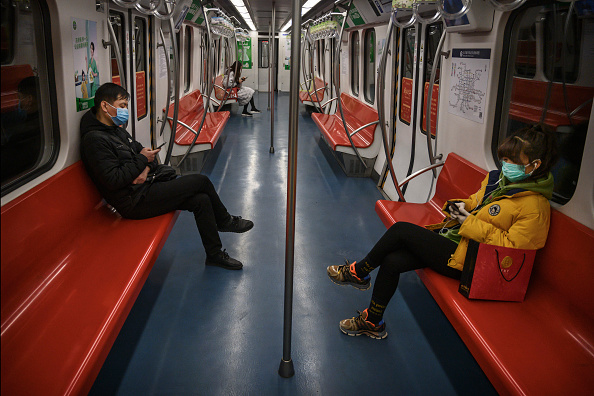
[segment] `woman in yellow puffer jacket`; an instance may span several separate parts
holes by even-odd
[[[445,204],[443,210],[447,217],[444,222],[424,227],[409,223],[399,222],[390,227],[364,259],[350,264],[327,267],[328,276],[334,283],[351,285],[361,290],[366,290],[371,286],[369,273],[379,267],[371,301],[369,307],[355,317],[339,322],[342,333],[355,336],[363,334],[378,339],[386,338],[387,334],[383,314],[397,287],[400,273],[428,267],[443,275],[456,279],[460,278],[468,245],[470,239],[487,244],[524,249],[538,249],[544,246],[548,233],[550,217],[550,200],[553,190],[553,177],[550,171],[556,160],[557,154],[554,136],[539,126],[523,128],[506,139],[498,149],[498,155],[503,169],[490,172],[482,183],[481,189],[467,199],[455,200]]]

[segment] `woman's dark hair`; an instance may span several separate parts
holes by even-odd
[[[531,177],[535,180],[547,176],[558,157],[556,141],[554,134],[540,124],[526,127],[515,132],[504,140],[498,149],[498,158],[508,158],[516,163],[521,163],[520,155],[523,154],[527,156],[530,163],[538,159],[542,164],[535,170]]]
[[[93,42],[91,42],[90,44],[90,48],[91,47],[94,52],[95,50],[95,46]]]
[[[130,95],[124,88],[119,85],[112,83],[105,83],[98,88],[95,94],[94,101],[94,110],[97,111],[102,101],[106,101],[111,104],[117,100],[121,99],[130,100]]]
[[[242,67],[242,63],[238,61],[235,61],[228,69],[228,73],[233,72],[234,72],[234,79],[237,83],[241,75]]]

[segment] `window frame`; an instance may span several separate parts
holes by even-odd
[[[43,37],[44,55],[47,83],[46,87],[49,95],[48,107],[48,111],[42,114],[45,119],[51,118],[51,130],[48,135],[52,140],[50,147],[52,151],[46,162],[40,166],[0,187],[0,196],[3,197],[35,179],[52,169],[58,158],[61,146],[59,120],[57,104],[58,103],[56,87],[54,54],[54,49],[52,39],[52,28],[49,8],[45,0],[30,0],[38,3],[40,10],[40,20],[42,28]],[[42,147],[48,147],[47,142]],[[18,19],[18,12],[15,13]],[[17,36],[13,36],[16,41]]]
[[[505,26],[500,69],[497,90],[497,95],[491,145],[491,149],[492,157],[498,169],[502,168],[497,154],[497,150],[500,143],[508,135],[509,115],[509,106],[513,89],[513,80],[515,76],[515,65],[517,44],[517,36],[519,29],[514,29],[518,19],[522,17],[527,9],[534,7],[543,7],[552,4],[551,0],[543,3],[528,2],[512,12],[507,21]],[[575,194],[575,189],[569,198],[564,197],[554,193],[551,201],[562,206],[570,202]],[[579,172],[583,172],[582,162]],[[585,145],[582,149],[582,157],[585,150]],[[544,76],[544,64],[541,71]],[[535,76],[539,75],[538,68]],[[531,80],[539,81],[535,77]],[[562,156],[561,149],[558,155]],[[578,69],[578,81],[579,79],[579,67]],[[518,78],[526,79],[523,76]]]
[[[366,102],[373,105],[375,101],[376,69],[377,47],[376,38],[376,33],[374,28],[369,28],[364,31],[363,60],[363,95]],[[373,62],[371,62],[371,58],[373,58]],[[373,81],[371,84],[369,80]]]
[[[190,90],[191,86],[191,75],[192,59],[191,55],[192,51],[193,33],[193,28],[186,24],[184,38],[185,39],[184,44],[185,44],[184,49],[184,93],[186,93]]]
[[[359,65],[360,55],[360,42],[359,31],[354,31],[351,35],[350,67],[351,81],[351,92],[354,96],[359,97],[360,89],[360,80],[359,75],[360,69]]]

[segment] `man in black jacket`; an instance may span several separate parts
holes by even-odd
[[[127,123],[129,94],[124,88],[112,83],[105,83],[96,91],[94,107],[83,116],[80,126],[81,132],[81,158],[90,177],[105,200],[117,210],[124,218],[143,219],[158,216],[176,210],[192,211],[207,255],[206,265],[219,266],[228,269],[242,269],[242,263],[230,257],[222,248],[218,232],[245,232],[253,228],[253,222],[229,214],[208,177],[199,174],[184,176],[163,181],[159,176],[166,167],[157,163],[156,156],[160,149],[150,150],[134,140],[122,126]]]

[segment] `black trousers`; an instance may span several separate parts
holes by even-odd
[[[170,181],[153,183],[147,191],[145,196],[136,206],[121,213],[123,217],[134,219],[142,219],[154,217],[176,210],[187,210],[193,212],[198,229],[207,255],[211,256],[221,251],[222,245],[218,232],[217,225],[221,225],[229,221],[230,215],[218,195],[212,183],[207,176],[197,174],[178,177]]]
[[[383,305],[387,305],[397,289],[400,274],[405,272],[428,267],[443,275],[460,280],[461,271],[447,266],[448,260],[456,249],[458,245],[454,242],[436,233],[418,225],[404,222],[398,222],[391,226],[379,240],[368,254],[367,258],[372,266],[379,268],[373,291],[373,299]]]

